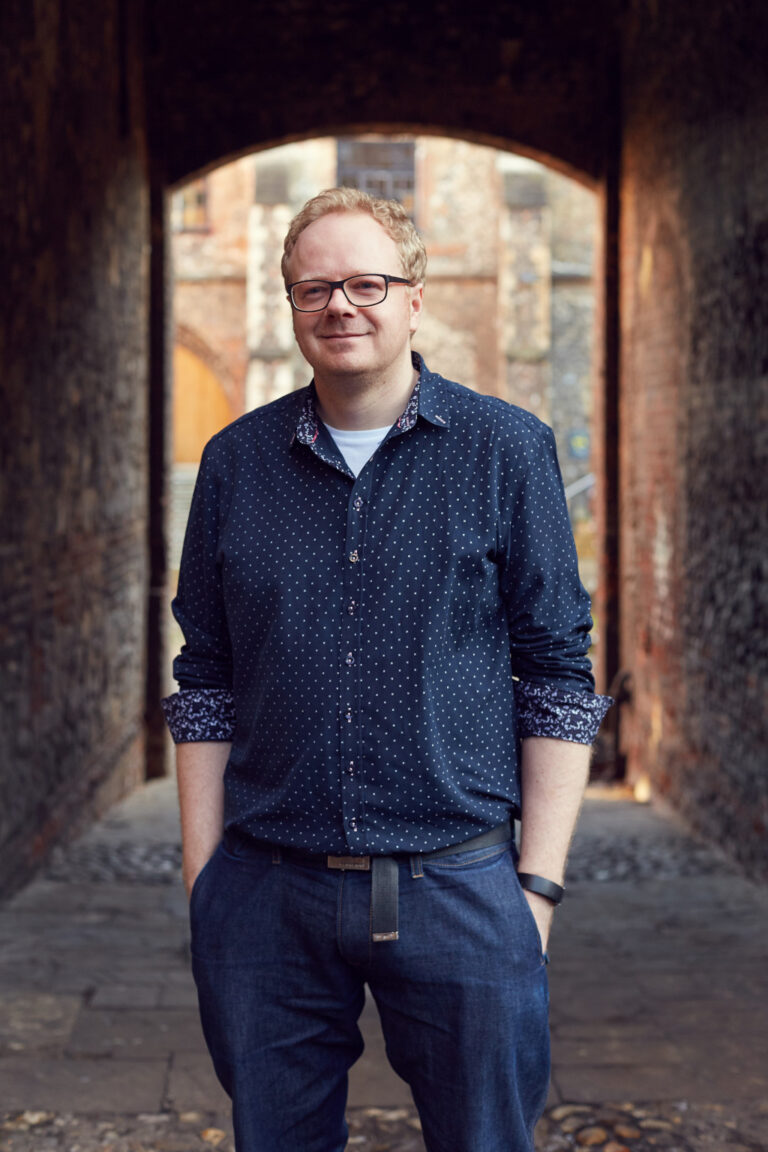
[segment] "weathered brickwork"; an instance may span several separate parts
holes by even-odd
[[[3,303],[0,319],[4,418],[0,424],[3,464],[0,522],[3,526],[0,645],[4,672],[0,697],[0,888],[14,885],[42,859],[51,844],[141,777],[142,767],[146,519],[146,203],[141,76],[137,63],[139,30],[117,1],[100,6],[97,20],[86,9],[46,0],[33,6],[21,2],[4,6],[2,40],[15,48],[2,67],[5,143],[0,231]]]
[[[623,660],[633,677],[633,703],[627,710],[627,748],[632,776],[644,774],[699,826],[758,872],[768,873],[768,832],[766,595],[765,588],[768,492],[768,331],[765,302],[768,297],[768,168],[755,160],[768,154],[768,91],[764,63],[767,12],[759,4],[698,6],[687,0],[656,6],[636,3],[626,29],[622,253],[622,566]]]

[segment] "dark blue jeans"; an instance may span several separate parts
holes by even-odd
[[[411,1086],[429,1152],[530,1152],[533,1128],[544,1107],[549,1083],[548,991],[545,961],[536,924],[518,882],[510,844],[424,861],[418,855],[400,864],[400,940],[373,944],[370,939],[370,873],[331,871],[280,858],[276,852],[221,845],[200,875],[191,896],[192,954],[204,1031],[218,1077],[232,1099],[237,1152],[342,1152],[346,1143],[345,1109],[348,1071],[364,1048],[357,1024],[367,982],[378,1006],[389,1059],[396,1072]]]

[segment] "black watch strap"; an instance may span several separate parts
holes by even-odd
[[[562,901],[565,889],[552,881],[534,874],[518,872],[518,878],[522,888],[544,897],[556,905]]]

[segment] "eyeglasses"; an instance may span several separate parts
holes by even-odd
[[[324,280],[305,280],[288,285],[288,293],[292,306],[297,310],[305,312],[315,312],[323,310],[328,305],[335,290],[340,287],[348,302],[359,308],[370,307],[380,304],[387,298],[389,284],[411,285],[411,281],[401,277],[384,274],[357,274],[338,281],[332,282]]]

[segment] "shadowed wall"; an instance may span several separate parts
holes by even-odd
[[[622,208],[622,404],[621,479],[623,663],[633,672],[635,703],[630,711],[627,748],[632,774],[648,773],[656,790],[670,798],[694,823],[754,870],[767,874],[768,786],[766,551],[768,520],[768,83],[763,47],[768,33],[768,12],[759,3],[697,5],[687,0],[662,4],[634,3],[625,25]]]
[[[3,138],[0,232],[3,301],[0,322],[3,410],[0,432],[3,467],[0,519],[3,527],[0,644],[4,669],[0,693],[0,888],[29,873],[56,839],[69,834],[86,815],[143,778],[144,617],[146,596],[147,350],[146,336],[148,223],[139,27],[116,0],[95,10],[46,0],[42,3],[5,5],[0,23]]]

